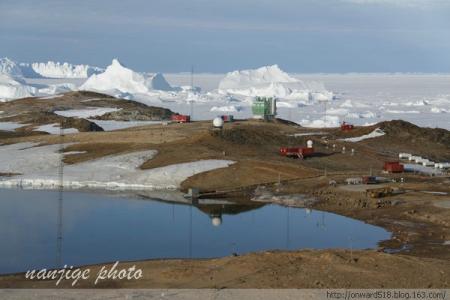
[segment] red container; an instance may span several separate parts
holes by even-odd
[[[362,179],[363,184],[375,184],[379,183],[377,179],[377,177],[373,176],[363,176]]]
[[[394,162],[385,162],[384,165],[384,171],[392,173],[400,173],[404,172],[404,165],[397,161],[392,161]]]
[[[280,150],[280,155],[289,157],[302,158],[302,159],[313,155],[314,153],[314,148],[300,147],[281,147]]]
[[[352,124],[348,124],[350,123],[343,122],[341,125],[341,131],[350,131],[354,129],[354,125]]]
[[[175,122],[181,123],[185,123],[190,122],[190,116],[187,115],[175,114],[171,116],[171,120]]]

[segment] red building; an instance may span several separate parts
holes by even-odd
[[[314,153],[314,148],[302,147],[289,147],[291,148],[285,147],[281,147],[280,150],[280,154],[283,156],[289,157],[300,158],[302,159],[313,155]]]
[[[175,122],[181,123],[185,123],[190,122],[190,116],[187,115],[175,114],[171,116],[171,120]]]
[[[385,162],[384,165],[384,171],[391,173],[400,173],[404,172],[404,165],[397,161],[393,161],[391,162]]]
[[[341,125],[341,131],[350,131],[354,129],[354,125],[352,124],[348,124],[350,123],[343,122]]]

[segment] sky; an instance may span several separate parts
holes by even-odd
[[[187,72],[194,66],[196,72],[212,72],[217,73],[276,64],[288,72],[309,73],[390,72],[450,73],[450,0],[174,0],[76,0],[0,0],[0,57],[7,57],[22,62],[46,61],[50,60],[105,67],[116,57],[126,65],[138,71],[161,72]]]

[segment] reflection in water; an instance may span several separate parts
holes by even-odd
[[[222,200],[213,200],[201,199],[194,203],[176,195],[170,195],[171,201],[144,200],[124,195],[111,195],[75,192],[64,192],[64,205],[60,212],[63,219],[61,228],[58,223],[58,193],[53,191],[9,190],[0,190],[0,239],[2,243],[0,250],[0,274],[24,271],[34,268],[53,268],[59,264],[78,265],[116,261],[137,260],[156,258],[202,258],[226,256],[236,252],[240,254],[271,249],[332,248],[350,248],[358,249],[375,247],[378,241],[389,238],[389,233],[380,228],[334,214],[295,208],[289,208],[261,203],[240,204]],[[62,228],[62,243],[58,245],[59,229]]]

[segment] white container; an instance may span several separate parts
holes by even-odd
[[[409,159],[412,155],[413,154],[405,153],[399,153],[399,159]]]

